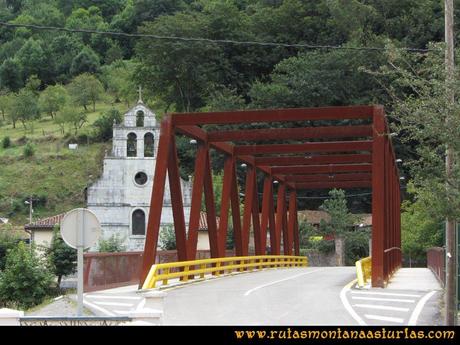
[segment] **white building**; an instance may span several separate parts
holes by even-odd
[[[113,131],[113,147],[111,153],[105,156],[102,177],[89,187],[87,193],[87,207],[95,213],[101,222],[103,238],[107,239],[116,234],[123,240],[127,250],[143,250],[150,204],[150,200],[154,176],[160,129],[153,111],[147,107],[141,100],[124,115],[123,124],[114,124]],[[168,179],[166,178],[165,194],[161,221],[161,225],[172,224],[173,220]],[[185,219],[189,220],[192,181],[181,180],[184,207]]]

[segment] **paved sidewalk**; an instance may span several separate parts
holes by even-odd
[[[75,302],[76,298],[75,295],[68,295],[59,297],[52,302],[42,307],[38,308],[34,308],[32,312],[25,312],[25,316],[59,316],[68,317],[77,315],[77,303]],[[86,316],[90,316],[95,315],[88,309],[84,307],[83,314]]]
[[[400,268],[390,280],[386,288],[389,289],[393,289],[425,291],[442,290],[442,288],[440,284],[430,269],[426,268]]]

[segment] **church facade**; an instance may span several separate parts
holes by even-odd
[[[137,104],[125,113],[121,124],[113,124],[113,141],[112,150],[104,159],[102,177],[87,189],[87,207],[96,214],[101,223],[102,231],[102,238],[107,239],[116,234],[122,240],[128,251],[143,250],[144,246],[156,160],[160,130],[153,111],[146,106],[140,98]],[[161,222],[162,226],[173,224],[173,219],[168,179],[166,179],[165,192]],[[181,180],[185,218],[189,219],[192,185],[191,181]]]

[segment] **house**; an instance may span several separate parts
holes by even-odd
[[[28,224],[24,225],[24,230],[30,233],[31,241],[38,246],[44,246],[48,247],[51,243],[53,234],[54,227],[60,224],[62,220],[66,213],[62,213],[57,215],[38,220],[35,222]],[[198,239],[197,250],[210,250],[208,232],[207,217],[205,212],[201,212],[200,215],[198,233]],[[219,227],[219,219],[217,216],[216,221]]]
[[[62,213],[57,215],[38,220],[32,223],[27,224],[24,226],[24,230],[30,233],[31,242],[38,246],[42,246],[49,247],[51,243],[53,234],[54,227],[60,224],[65,214],[66,213]]]

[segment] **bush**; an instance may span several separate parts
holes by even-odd
[[[23,153],[24,157],[31,157],[35,155],[35,148],[32,144],[28,143],[24,146]]]
[[[360,230],[358,231],[350,232],[346,235],[345,250],[345,264],[354,266],[356,261],[362,258],[369,256],[369,247],[370,231],[366,230]]]
[[[126,250],[126,246],[124,245],[123,244],[124,240],[119,238],[118,234],[114,234],[108,239],[101,239],[99,242],[98,247],[98,251],[101,252],[121,252]]]
[[[11,140],[9,136],[7,136],[2,139],[2,148],[4,148],[5,149],[10,147],[11,145]]]
[[[4,305],[13,305],[22,308],[28,308],[40,304],[50,292],[50,288],[52,281],[52,276],[38,257],[35,251],[34,247],[30,248],[21,241],[16,247],[8,252],[4,271],[0,273],[0,303]]]
[[[164,250],[175,250],[176,248],[176,241],[174,227],[170,225],[166,226],[164,226],[161,230],[159,236],[159,240],[160,248]]]

